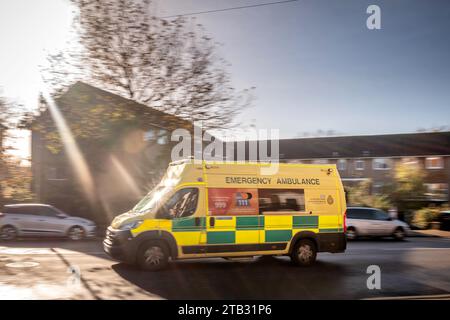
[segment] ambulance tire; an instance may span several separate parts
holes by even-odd
[[[296,242],[292,251],[291,255],[291,259],[294,264],[298,266],[304,267],[311,266],[316,261],[317,253],[317,247],[313,240],[306,239],[301,239]]]
[[[147,271],[156,271],[164,269],[168,265],[170,253],[168,247],[163,241],[151,240],[143,243],[139,248],[137,255],[137,262],[140,269]]]

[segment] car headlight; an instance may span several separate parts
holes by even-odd
[[[121,230],[131,230],[136,228],[140,225],[141,225],[143,221],[141,220],[137,220],[135,221],[129,222],[121,225],[119,228]]]

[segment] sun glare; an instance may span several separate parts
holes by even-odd
[[[71,131],[59,109],[55,101],[44,87],[42,91],[44,99],[46,100],[49,110],[54,121],[71,164],[77,175],[77,177],[83,188],[85,194],[92,204],[94,201],[94,183],[88,166],[81,152]]]
[[[115,156],[111,156],[111,160],[115,168],[123,179],[123,180],[129,188],[129,189],[137,198],[141,198],[142,194],[137,184],[134,180],[133,178],[122,164]]]

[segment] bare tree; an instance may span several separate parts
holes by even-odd
[[[6,144],[7,140],[10,142],[16,138],[11,134],[10,129],[16,128],[17,122],[23,113],[23,106],[12,103],[0,95],[0,204],[4,204],[5,201],[23,201],[32,199],[32,194],[30,190],[31,182],[31,172],[29,167],[25,167],[21,165],[21,159],[9,153],[13,148],[10,144]]]
[[[229,126],[237,113],[249,104],[251,95],[248,89],[238,93],[230,84],[230,79],[225,69],[226,63],[215,55],[216,45],[209,37],[205,36],[201,26],[181,18],[169,21],[152,16],[149,10],[149,0],[72,0],[77,9],[74,25],[79,44],[50,57],[50,67],[46,75],[46,81],[57,90],[75,80],[83,80],[91,84],[133,100],[191,121],[201,120],[206,128],[221,128]]]
[[[7,105],[5,100],[0,94],[0,179],[2,180],[5,178],[7,171],[4,140],[5,134],[7,128],[6,124],[7,120]],[[0,204],[3,204],[4,198],[4,186],[0,183]]]
[[[0,130],[3,129],[7,128],[8,124],[9,115],[9,111],[8,104],[5,98],[3,98],[0,94]],[[1,94],[1,90],[0,92]]]

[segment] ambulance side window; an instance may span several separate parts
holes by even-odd
[[[198,196],[199,192],[197,188],[186,188],[179,190],[161,207],[156,216],[158,218],[167,219],[171,219],[191,216],[195,213],[197,206],[198,200]]]
[[[259,210],[260,214],[264,214],[264,212],[293,212],[291,211],[300,212],[305,211],[305,206],[304,189],[258,189],[259,206]]]

